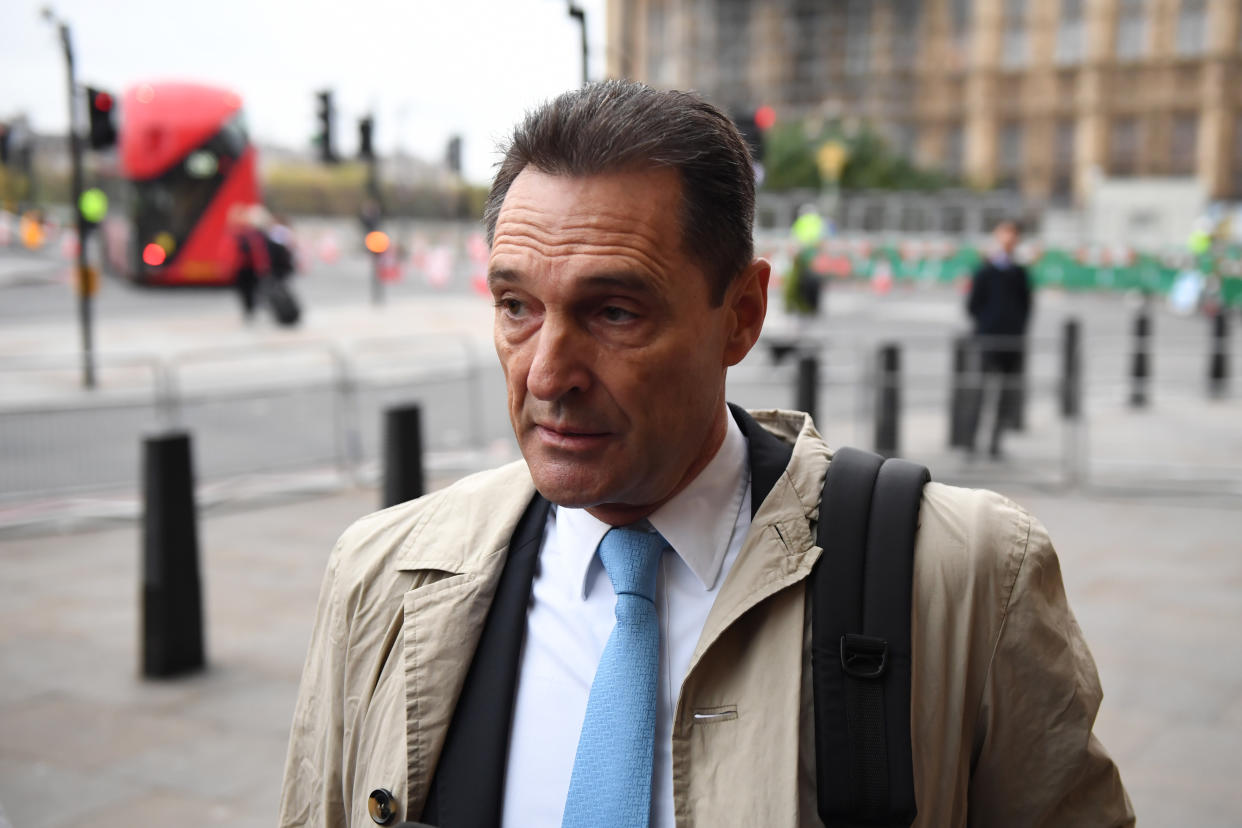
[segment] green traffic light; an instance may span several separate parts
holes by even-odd
[[[81,214],[88,222],[98,223],[107,215],[108,201],[106,194],[98,188],[92,188],[84,191],[79,198],[79,207]]]

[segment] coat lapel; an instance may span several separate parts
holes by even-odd
[[[473,652],[495,582],[488,574],[467,572],[451,575],[408,591],[404,594],[402,635],[404,676],[407,767],[407,814],[421,813],[427,795],[428,781],[437,761],[453,710],[453,700],[459,692],[464,674],[463,653]]]
[[[793,447],[772,434],[742,409],[730,405],[732,412],[748,442],[748,458],[751,465],[752,504],[752,523],[743,547],[709,613],[689,665],[688,674],[693,671],[706,652],[735,621],[762,601],[808,576],[820,552],[811,531],[811,522],[816,518],[823,474],[807,476],[808,469],[791,466]],[[799,439],[811,428],[809,419],[803,419]]]
[[[497,589],[513,537],[536,496],[524,464],[512,464],[507,474],[480,476],[474,491],[468,478],[458,496],[429,505],[408,533],[396,560],[395,570],[412,575],[412,586],[402,595],[401,652],[404,687],[406,768],[405,813],[412,816],[422,813],[456,705]]]
[[[530,594],[550,505],[542,496],[536,495],[517,526],[473,659],[455,709],[421,820],[443,827],[499,825],[518,666]]]

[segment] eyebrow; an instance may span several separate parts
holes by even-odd
[[[515,284],[520,283],[521,279],[520,275],[515,271],[508,269],[494,269],[488,271],[487,282],[489,289],[499,283]]]
[[[593,289],[605,289],[609,288],[628,291],[643,292],[651,290],[651,280],[631,271],[620,270],[596,273],[583,277],[579,283],[582,287]],[[494,287],[498,284],[509,284],[518,285],[524,281],[521,272],[506,268],[499,268],[489,271],[487,278],[488,287]]]

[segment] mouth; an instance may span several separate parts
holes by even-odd
[[[535,423],[534,430],[540,442],[549,447],[571,450],[580,450],[598,447],[610,436],[610,432],[595,430],[568,425],[548,425]]]

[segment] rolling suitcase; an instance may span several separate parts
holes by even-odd
[[[294,295],[283,282],[272,278],[264,279],[264,285],[266,297],[276,320],[281,326],[293,326],[297,324],[300,318],[300,307]]]

